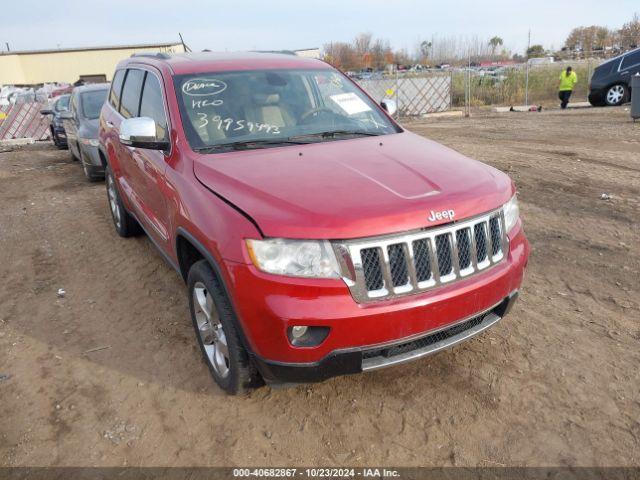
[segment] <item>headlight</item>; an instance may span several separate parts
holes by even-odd
[[[80,138],[79,141],[85,145],[86,145],[94,147],[98,147],[99,145],[99,140],[97,139]]]
[[[519,217],[519,209],[516,196],[515,194],[503,207],[506,231],[508,234],[516,224]]]
[[[316,278],[340,278],[338,262],[329,241],[288,240],[284,239],[268,239],[266,240],[246,240],[249,253],[254,264],[261,270],[268,273],[290,276]]]

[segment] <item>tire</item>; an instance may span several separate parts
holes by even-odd
[[[114,178],[109,166],[105,170],[105,175],[107,190],[107,197],[112,217],[116,231],[121,237],[129,237],[138,235],[142,233],[142,229],[135,219],[126,211],[122,201]]]
[[[616,84],[608,88],[605,97],[605,101],[608,106],[618,106],[628,101],[629,95],[629,89],[627,85],[623,84]]]
[[[54,144],[57,148],[60,148],[60,143],[58,137],[53,128],[54,127],[50,127],[51,137],[52,135],[52,140]]]
[[[192,265],[189,271],[187,282],[189,297],[190,312],[196,336],[204,360],[214,380],[220,388],[230,395],[242,394],[263,384],[263,382],[243,345],[236,328],[237,321],[229,300],[219,280],[206,260],[200,260]]]
[[[101,175],[97,175],[93,172],[94,168],[90,166],[85,162],[83,157],[82,159],[81,157],[81,162],[83,170],[84,173],[86,178],[89,182],[94,183],[102,180],[105,178]],[[81,156],[82,157],[82,153]]]
[[[84,173],[86,178],[90,183],[94,183],[104,179],[103,178],[103,177],[92,173],[90,168],[83,162],[85,161],[81,161]]]
[[[70,153],[72,161],[79,161],[80,159],[75,155],[72,146],[71,148],[71,144],[68,144],[68,149]],[[76,148],[78,148],[78,151],[80,151],[79,147]],[[77,146],[77,144],[75,145]]]

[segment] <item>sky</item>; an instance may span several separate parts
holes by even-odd
[[[571,29],[576,26],[595,24],[618,28],[640,9],[639,0],[614,0],[616,8],[607,8],[601,0],[537,0],[534,8],[529,7],[533,2],[498,0],[422,1],[398,0],[325,0],[318,2],[307,0],[244,0],[240,1],[170,0],[139,1],[129,0],[56,0],[49,2],[29,0],[1,0],[0,5],[0,50],[5,51],[7,41],[12,50],[46,49],[177,41],[180,31],[187,45],[195,51],[206,49],[217,51],[297,49],[319,47],[332,41],[348,41],[360,32],[371,32],[374,36],[389,40],[393,48],[406,48],[411,54],[422,39],[454,36],[488,38],[498,35],[504,39],[505,47],[521,54],[526,48],[529,28],[532,44],[541,43],[547,48],[560,48]]]

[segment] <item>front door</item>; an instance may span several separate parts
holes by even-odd
[[[165,183],[166,157],[167,152],[145,149],[138,149],[138,154],[142,162],[136,162],[140,170],[139,175],[141,180],[147,215],[161,242],[166,244],[168,240],[168,220]],[[162,85],[159,74],[155,72],[147,71],[142,92],[139,116],[153,119],[156,126],[156,136],[158,140],[170,141],[169,128]]]

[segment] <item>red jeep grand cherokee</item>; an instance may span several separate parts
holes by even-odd
[[[187,281],[191,315],[201,349],[215,382],[230,394],[266,382],[308,382],[385,367],[421,357],[468,339],[489,327],[506,314],[517,296],[530,249],[522,228],[513,183],[506,174],[402,129],[388,114],[396,107],[389,99],[382,109],[347,77],[324,62],[284,54],[196,54],[150,54],[130,57],[117,66],[108,100],[101,113],[100,149],[105,166],[109,204],[117,232],[124,238],[144,230],[166,259]]]

